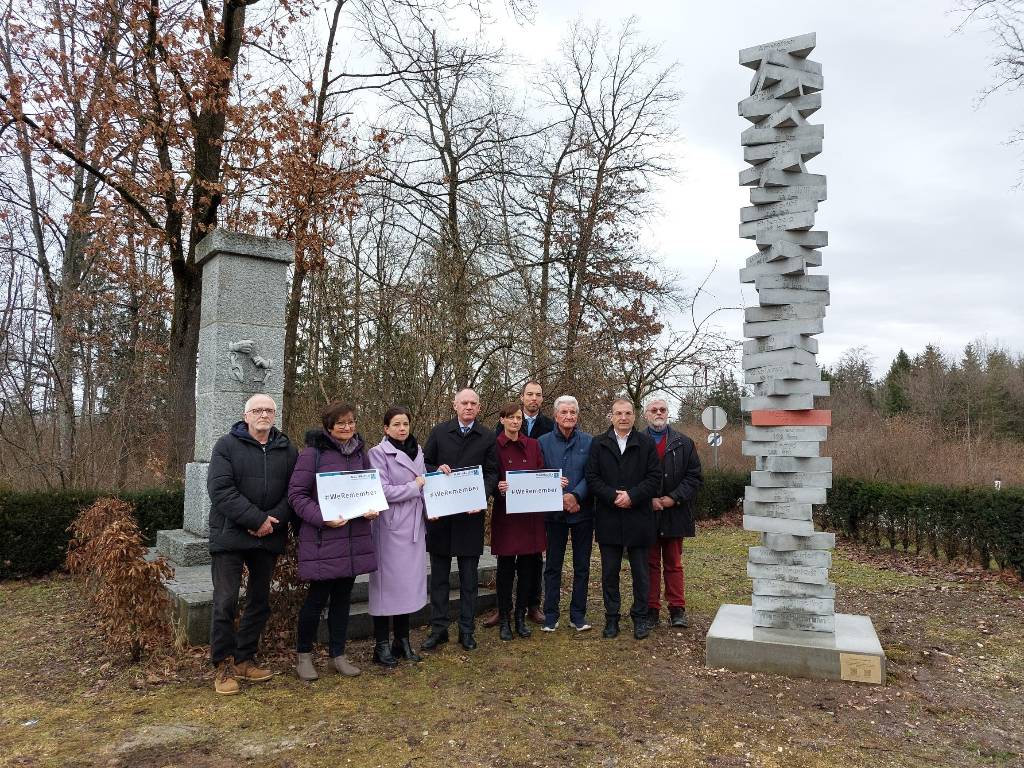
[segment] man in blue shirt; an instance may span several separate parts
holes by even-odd
[[[593,542],[593,524],[592,504],[587,491],[587,482],[584,475],[592,440],[591,436],[577,427],[579,412],[578,400],[571,396],[561,396],[554,402],[554,418],[556,429],[538,438],[544,457],[546,468],[561,468],[564,481],[563,509],[546,513],[547,554],[544,572],[544,631],[556,631],[560,614],[559,605],[562,568],[568,539],[572,538],[573,560],[573,586],[570,604],[570,627],[580,632],[591,629],[586,616],[590,561]]]

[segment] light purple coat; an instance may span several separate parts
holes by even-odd
[[[416,485],[415,478],[426,473],[422,449],[413,460],[385,439],[380,444],[369,450],[369,459],[372,465],[379,470],[380,478],[389,506],[378,518],[372,521],[372,533],[378,567],[369,577],[369,614],[376,616],[390,616],[416,612],[427,603],[426,579],[427,573],[424,502],[421,489]]]

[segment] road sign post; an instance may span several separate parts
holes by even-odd
[[[713,456],[714,468],[717,472],[719,466],[718,453],[718,449],[722,442],[722,436],[718,431],[727,424],[727,415],[724,409],[718,406],[709,406],[701,413],[701,419],[702,423],[711,433],[708,437],[708,443],[712,446]]]

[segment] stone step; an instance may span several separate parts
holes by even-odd
[[[164,584],[170,594],[175,619],[188,643],[195,645],[208,645],[209,639],[213,591],[210,565],[183,566],[171,563],[175,575]],[[372,636],[373,628],[368,605],[368,574],[357,576],[353,588],[348,633],[349,639],[360,639]],[[492,582],[496,575],[497,560],[486,547],[479,564],[478,577],[480,585]],[[458,572],[453,559],[449,579],[452,590],[450,597],[450,615],[453,620],[457,618],[459,605]],[[495,590],[482,587],[478,591],[476,610],[478,615],[496,606]],[[430,604],[411,616],[411,626],[423,626],[430,621]],[[326,639],[326,625],[322,619],[319,635]],[[154,557],[158,554],[155,548],[150,550],[149,557]]]
[[[208,566],[211,562],[209,550],[209,539],[183,529],[159,530],[157,534],[156,549],[157,553],[164,556],[174,565],[187,567],[198,566]]]

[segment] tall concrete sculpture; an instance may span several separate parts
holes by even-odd
[[[738,63],[755,71],[748,97],[739,102],[739,114],[753,124],[741,133],[745,161],[752,166],[740,172],[740,185],[750,187],[750,206],[741,209],[739,236],[755,241],[758,250],[740,271],[740,281],[755,284],[759,305],[745,308],[743,360],[744,382],[753,388],[752,396],[741,399],[743,410],[751,413],[741,452],[756,459],[743,502],[743,528],[761,533],[761,545],[749,549],[747,572],[753,583],[752,606],[722,605],[708,634],[706,644],[708,666],[877,683],[885,681],[885,658],[869,617],[834,613],[835,586],[828,579],[835,534],[814,531],[812,505],[824,503],[832,480],[832,459],[820,455],[831,421],[831,411],[815,409],[814,398],[830,394],[816,361],[817,341],[830,300],[828,276],[809,272],[823,263],[820,249],[828,244],[828,232],[814,230],[815,212],[826,197],[826,176],[808,173],[806,163],[822,152],[824,126],[810,124],[807,118],[821,107],[822,65],[807,58],[817,42],[814,32],[741,50]]]

